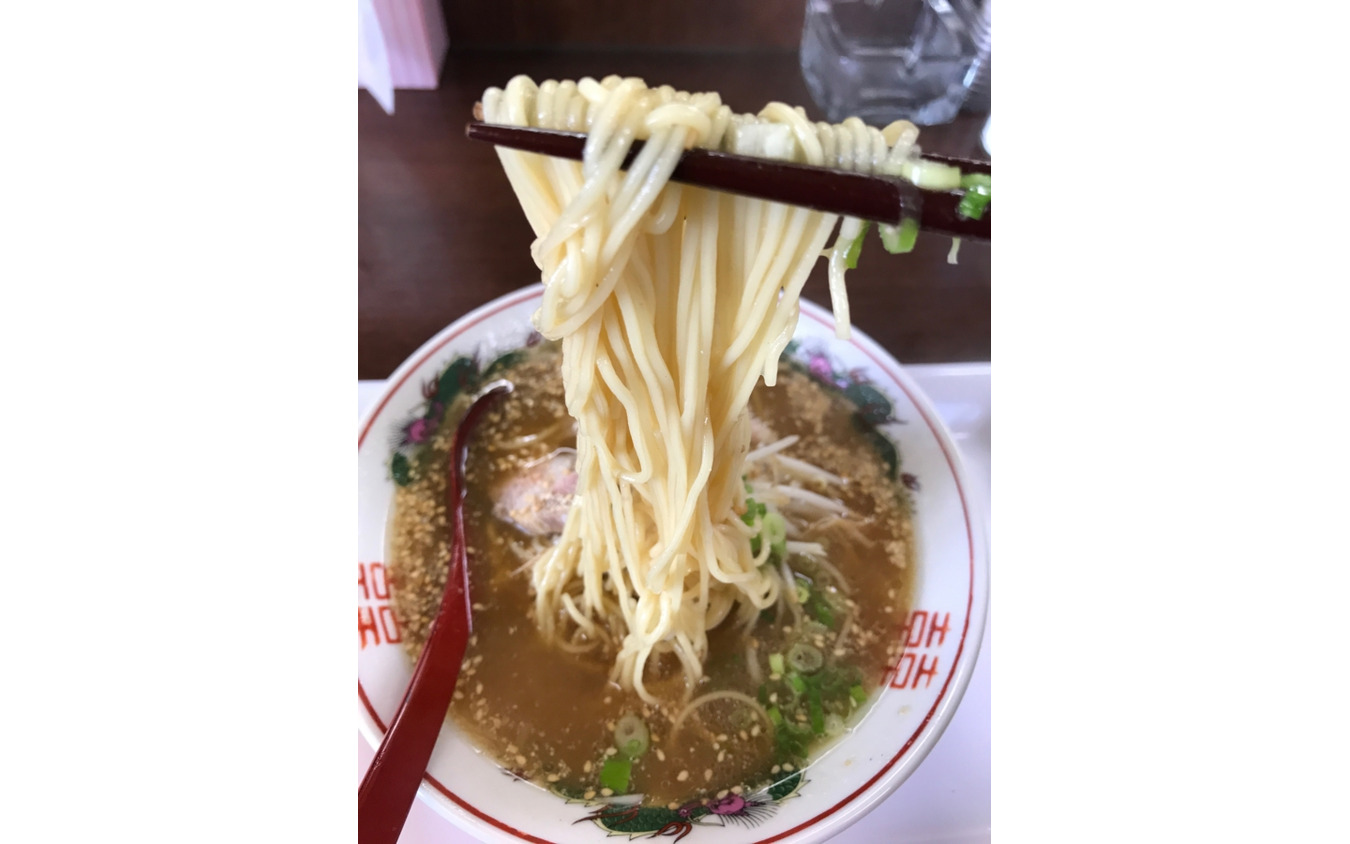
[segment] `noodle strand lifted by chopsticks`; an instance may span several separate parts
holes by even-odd
[[[796,327],[799,293],[838,220],[833,215],[667,183],[683,150],[696,145],[865,171],[877,170],[898,153],[878,132],[853,119],[837,127],[809,122],[801,109],[772,103],[757,117],[733,114],[714,93],[692,94],[616,77],[536,84],[518,76],[503,89],[489,89],[482,98],[487,122],[587,132],[584,161],[574,162],[499,148],[501,162],[537,238],[531,249],[546,287],[535,322],[541,335],[561,342],[566,406],[577,423],[577,494],[560,537],[532,566],[536,621],[545,635],[573,645],[602,636],[618,643],[612,677],[652,702],[646,683],[649,664],[657,655],[672,654],[691,691],[701,675],[708,630],[735,612],[744,622],[777,603],[784,586],[779,568],[752,554],[747,529],[738,516],[746,504],[742,475],[751,439],[747,404],[758,379],[774,383],[779,357]],[[842,258],[859,230],[856,221],[845,221],[842,233],[827,253],[839,334],[848,334]],[[646,144],[626,172],[619,167],[636,139]]]

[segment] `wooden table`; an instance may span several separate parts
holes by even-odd
[[[525,73],[539,81],[619,73],[686,90],[716,90],[735,111],[753,112],[772,99],[804,106],[813,119],[820,119],[801,76],[795,50],[733,52],[586,50],[452,51],[437,91],[397,91],[394,116],[386,115],[366,92],[359,92],[359,312],[358,379],[384,379],[422,343],[462,314],[502,294],[539,280],[528,251],[533,236],[491,147],[465,140],[462,130],[486,87],[504,85],[514,74]],[[987,243],[963,242],[956,266],[947,264],[950,239],[921,233],[916,249],[908,255],[890,256],[872,235],[848,280],[853,323],[905,363],[990,361],[990,247]],[[963,115],[951,124],[922,130],[919,144],[931,152],[987,159],[978,139],[985,118]],[[805,287],[804,297],[828,305],[823,260]]]

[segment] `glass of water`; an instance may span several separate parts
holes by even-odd
[[[983,67],[988,66],[990,41],[990,0],[807,0],[800,56],[803,75],[813,97],[832,123],[854,115],[871,125],[882,126],[903,118],[920,125],[944,124],[956,116]]]

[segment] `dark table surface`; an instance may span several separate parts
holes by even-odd
[[[683,90],[716,90],[735,111],[754,112],[773,99],[805,107],[812,119],[821,119],[802,80],[795,51],[776,50],[734,53],[558,50],[453,52],[448,56],[438,91],[396,91],[394,115],[386,115],[367,93],[359,91],[359,304],[358,379],[383,379],[437,331],[472,309],[500,295],[539,281],[529,254],[532,233],[491,147],[464,139],[464,126],[483,91],[523,72],[539,81],[615,74],[640,76],[650,85],[668,84]],[[965,241],[956,266],[948,263],[950,239],[922,233],[912,254],[891,256],[872,235],[848,281],[853,324],[879,342],[904,364],[990,360],[990,245]],[[979,138],[985,117],[963,115],[950,124],[921,130],[920,146],[932,152],[987,160]],[[803,297],[829,306],[823,260],[806,285]]]

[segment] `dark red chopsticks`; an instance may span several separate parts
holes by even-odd
[[[686,151],[670,177],[673,181],[895,225],[906,217],[917,218],[921,229],[963,238],[990,240],[991,216],[987,209],[980,220],[965,218],[957,212],[963,192],[923,190],[904,180],[730,154],[694,148]],[[465,127],[469,139],[560,158],[581,160],[586,138],[585,134],[472,122]],[[960,168],[963,173],[991,173],[991,163],[934,155],[924,157]],[[636,141],[624,165],[630,164],[643,146]]]

